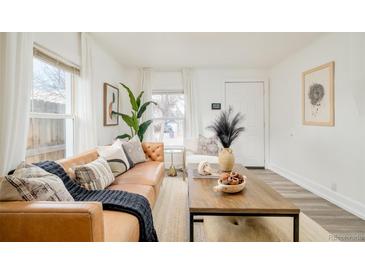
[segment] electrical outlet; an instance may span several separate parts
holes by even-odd
[[[331,183],[331,187],[330,185],[331,190],[336,192],[337,190],[337,184],[335,183]]]

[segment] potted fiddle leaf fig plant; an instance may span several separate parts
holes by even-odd
[[[120,83],[128,93],[130,102],[132,108],[131,115],[126,114],[114,111],[112,112],[114,115],[118,115],[122,117],[123,121],[130,127],[131,134],[122,134],[116,137],[118,139],[123,139],[127,138],[130,139],[137,134],[141,142],[143,141],[144,135],[146,131],[153,121],[152,120],[148,120],[141,123],[140,121],[143,114],[146,110],[149,105],[153,104],[157,105],[157,103],[153,101],[148,101],[142,104],[142,97],[145,91],[141,91],[137,98],[133,94],[129,87],[122,83]]]
[[[232,149],[230,148],[233,142],[246,128],[239,126],[243,119],[243,116],[239,112],[232,117],[232,107],[228,107],[230,109],[222,111],[213,123],[209,126],[207,128],[213,131],[218,139],[222,146],[218,156],[219,165],[221,171],[232,171],[235,161],[234,155]]]

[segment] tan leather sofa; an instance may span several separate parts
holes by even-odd
[[[114,211],[102,210],[102,203],[94,202],[0,202],[0,241],[139,241],[139,226],[138,219],[131,214]],[[117,177],[107,189],[122,190],[142,195],[148,199],[152,209],[156,201],[164,176],[164,148],[162,143],[143,143],[142,145],[148,161],[138,164],[127,172]],[[96,149],[71,158],[58,161],[67,172],[73,166],[87,163],[95,160],[98,156]]]

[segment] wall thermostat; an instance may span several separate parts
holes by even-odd
[[[214,110],[220,110],[221,108],[221,103],[212,103],[211,105],[211,109]]]

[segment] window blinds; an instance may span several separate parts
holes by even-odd
[[[39,59],[52,65],[60,68],[61,69],[69,72],[76,75],[80,75],[80,70],[78,66],[72,63],[65,60],[61,57],[56,54],[51,52],[36,44],[34,44],[33,51],[33,55],[34,57]]]

